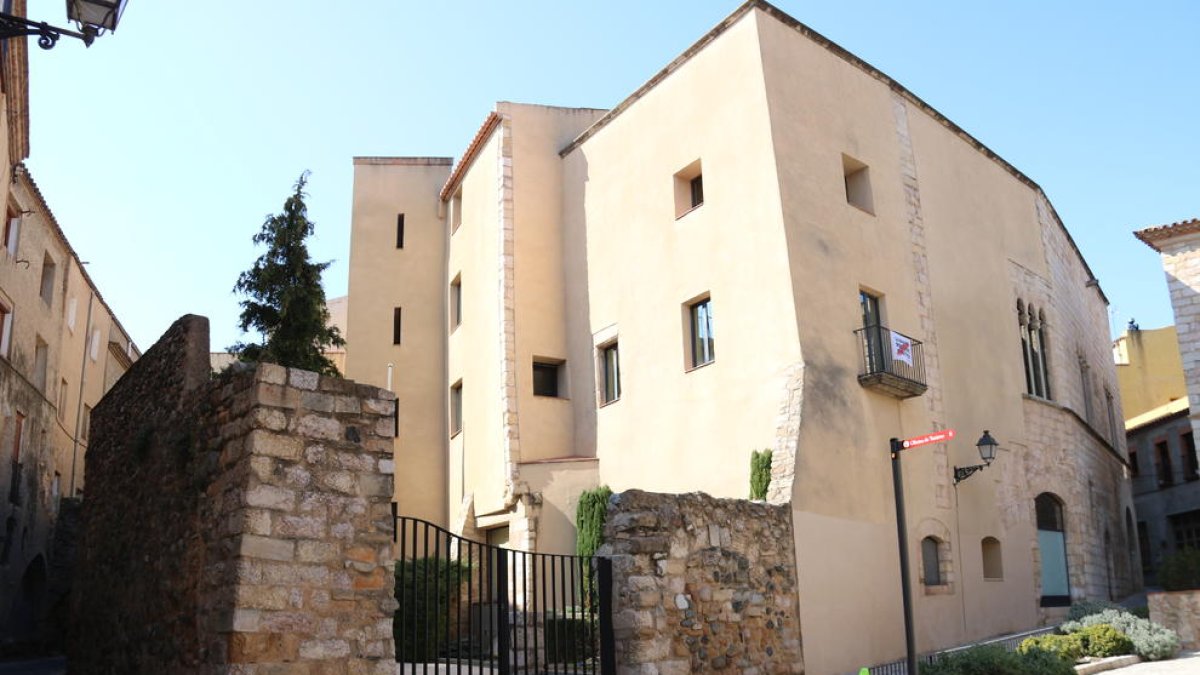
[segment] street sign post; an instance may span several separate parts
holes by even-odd
[[[890,439],[890,447],[900,563],[900,572],[902,583],[902,596],[905,626],[907,675],[917,675],[917,665],[910,582],[910,565],[907,541],[907,533],[902,474],[900,463],[900,453],[904,450],[934,444],[946,442],[953,439],[956,433],[954,429],[945,429],[903,440],[896,438]]]

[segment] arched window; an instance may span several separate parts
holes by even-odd
[[[1037,309],[1033,304],[1026,305],[1022,300],[1018,299],[1017,310],[1026,385],[1026,392],[1031,395],[1047,399],[1051,398],[1047,352],[1046,321],[1045,311]]]
[[[983,567],[983,575],[985,579],[1003,579],[1003,569],[1001,545],[998,539],[989,536],[984,538],[981,543],[981,547]]]
[[[1042,493],[1035,500],[1035,505],[1038,543],[1041,565],[1041,606],[1046,607],[1070,606],[1070,592],[1065,541],[1065,522],[1062,502],[1052,493]]]
[[[921,547],[923,570],[923,583],[927,586],[943,585],[945,582],[941,573],[939,555],[940,541],[933,537],[925,537],[921,543]]]

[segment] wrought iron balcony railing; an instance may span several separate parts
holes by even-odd
[[[875,325],[861,328],[855,331],[860,347],[860,366],[858,380],[862,385],[901,399],[922,395],[927,389],[923,352],[923,345],[920,341],[891,330],[885,326]]]

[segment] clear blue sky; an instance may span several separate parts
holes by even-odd
[[[591,2],[357,0],[344,3],[272,0],[189,3],[131,0],[120,28],[88,49],[67,38],[51,52],[30,48],[32,173],[103,294],[143,350],[182,313],[209,316],[215,350],[239,340],[234,280],[258,255],[250,240],[267,214],[278,211],[301,170],[312,170],[309,207],[318,230],[310,248],[316,260],[334,260],[324,279],[329,297],[346,293],[353,155],[459,155],[496,100],[594,107],[612,107],[736,7],[736,1],[630,0]],[[862,1],[821,3],[780,0],[778,6],[904,84],[1039,183],[1052,200],[1111,299],[1114,325],[1136,316],[1144,329],[1173,322],[1159,258],[1130,234],[1133,229],[1200,216],[1200,2],[1054,2],[1022,0],[999,3]],[[32,18],[64,24],[62,3],[30,2]]]

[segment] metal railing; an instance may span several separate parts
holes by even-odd
[[[611,617],[611,560],[606,558],[524,552],[465,539],[431,523],[416,518],[397,516],[395,535],[398,546],[395,595],[399,605],[393,629],[397,659],[404,673],[525,673],[615,674]]]
[[[881,325],[875,325],[864,327],[854,331],[860,342],[860,377],[881,374],[893,375],[922,385],[926,384],[922,342]]]
[[[1057,626],[1049,626],[1019,633],[1002,636],[979,642],[918,656],[918,665],[932,664],[944,657],[976,647],[983,646],[998,646],[1008,651],[1015,651],[1022,641],[1028,638],[1052,633],[1057,630]],[[908,675],[905,658],[899,660],[874,666],[868,669],[871,675]]]

